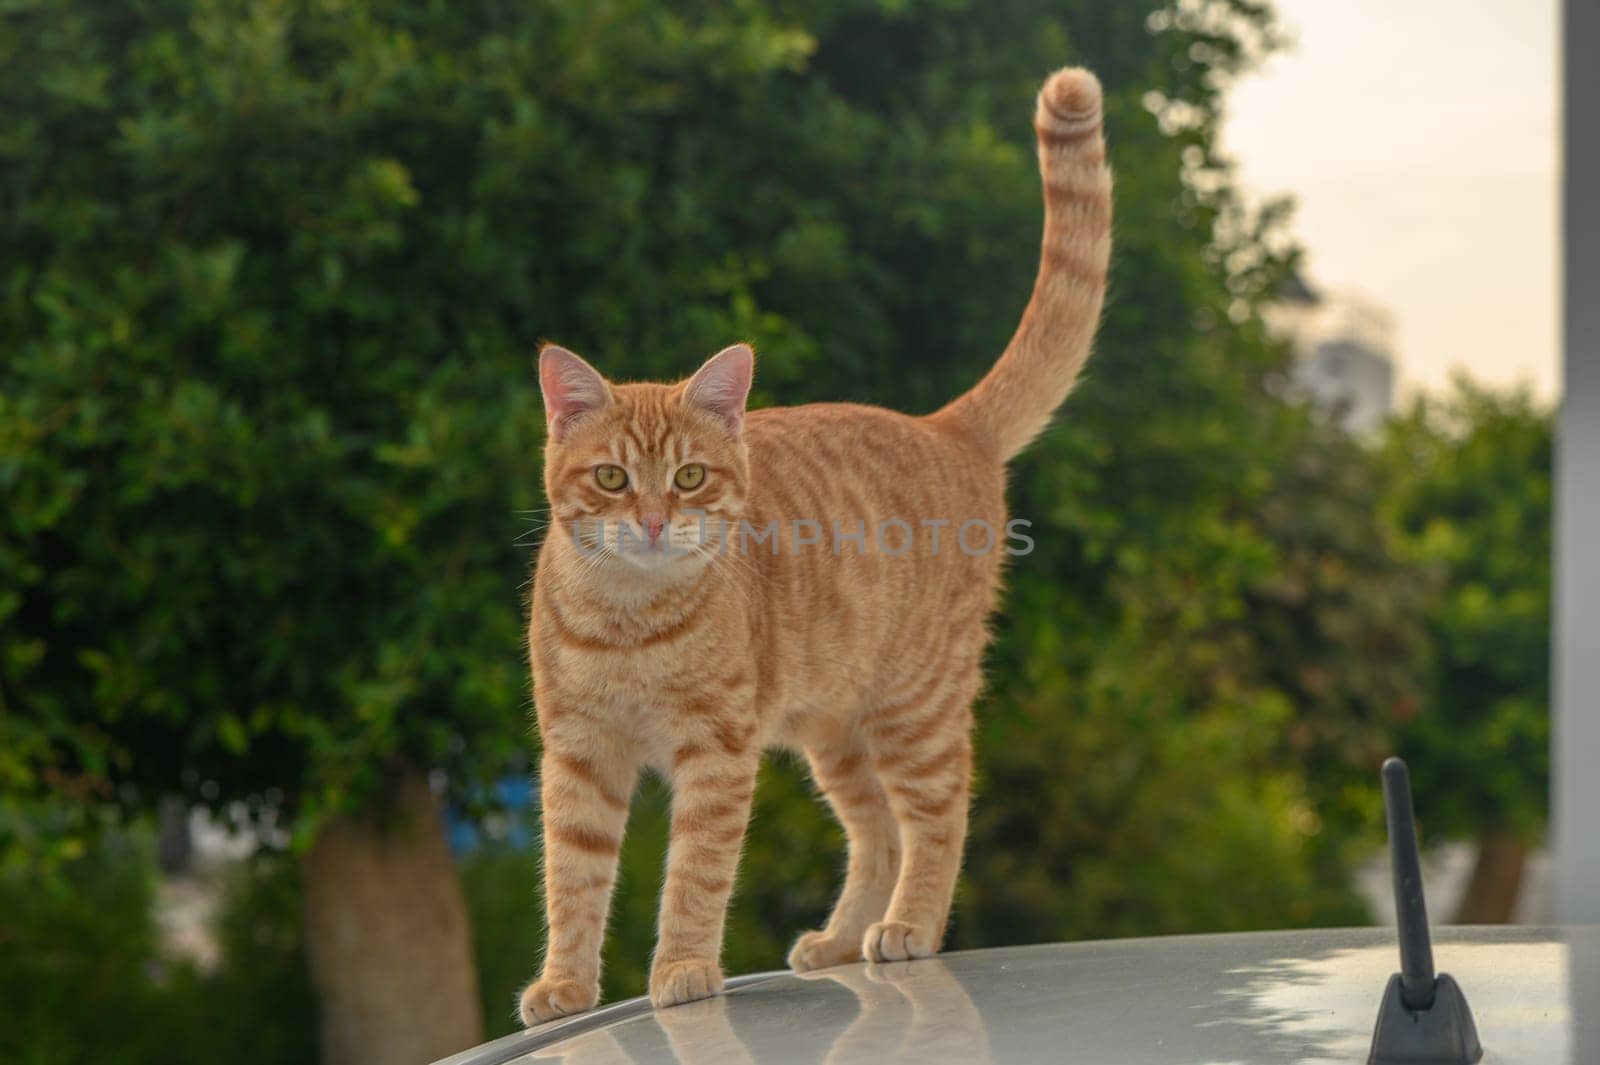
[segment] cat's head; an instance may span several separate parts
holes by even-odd
[[[539,364],[547,423],[545,484],[555,535],[565,536],[597,565],[631,566],[647,570],[695,569],[709,561],[730,534],[735,534],[747,497],[748,464],[743,437],[745,406],[753,375],[753,352],[747,344],[736,344],[711,357],[690,379],[674,384],[613,384],[576,354],[551,344],[541,350]]]

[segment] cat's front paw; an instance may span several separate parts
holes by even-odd
[[[881,922],[871,926],[866,933],[861,949],[868,960],[874,962],[887,962],[908,960],[932,956],[936,953],[939,945],[931,928],[900,922]]]
[[[793,972],[800,973],[861,961],[863,957],[862,942],[859,938],[832,935],[825,931],[812,931],[803,934],[797,939],[788,956],[788,963]]]
[[[574,980],[555,977],[539,979],[523,991],[520,1004],[520,1016],[525,1026],[530,1027],[566,1016],[586,1011],[594,1007],[598,1001],[598,983],[585,985]]]
[[[723,976],[719,965],[714,961],[699,959],[656,962],[652,969],[649,987],[652,1005],[657,1008],[664,1008],[717,995],[723,990]]]

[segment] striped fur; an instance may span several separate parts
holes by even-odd
[[[1105,163],[1100,90],[1097,81],[1085,72],[1067,70],[1052,76],[1040,93],[1034,118],[1045,195],[1046,217],[1039,270],[1032,296],[1011,342],[992,370],[975,388],[952,403],[936,417],[951,417],[971,425],[1007,460],[1023,449],[1046,425],[1071,388],[1088,357],[1103,300],[1111,243],[1112,175]]]
[[[751,370],[747,347],[729,348],[678,385],[611,384],[570,353],[550,348],[540,358],[551,430],[544,470],[554,525],[537,558],[529,639],[541,739],[548,946],[542,976],[522,994],[521,1014],[528,1025],[590,1008],[597,1002],[604,927],[632,788],[641,769],[657,769],[673,787],[672,831],[649,991],[659,1007],[717,994],[723,926],[763,749],[800,750],[849,839],[849,861],[841,894],[826,927],[798,938],[789,963],[801,971],[862,959],[893,960],[932,955],[942,942],[966,832],[971,757],[971,712],[1001,577],[1003,550],[969,554],[957,548],[958,525],[972,518],[1005,529],[1004,463],[1043,427],[1084,363],[1100,309],[1109,250],[1110,181],[1100,129],[1100,86],[1087,71],[1063,70],[1046,82],[1036,115],[1047,212],[1040,273],[1021,326],[992,371],[969,394],[921,419],[866,405],[824,404],[741,413]],[[597,549],[599,521],[642,538],[654,522],[687,556],[635,559]],[[780,524],[782,539],[720,554],[694,548],[703,528],[711,531]],[[916,527],[910,550],[892,534],[881,544],[872,531],[888,519],[951,522],[936,530]],[[705,466],[705,481],[688,492],[674,486],[674,472],[688,462]],[[796,547],[789,522],[817,519],[821,544]],[[626,490],[602,489],[594,471],[603,463],[627,470]],[[865,538],[833,543],[832,522]]]

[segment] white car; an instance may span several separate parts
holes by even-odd
[[[643,997],[540,1026],[448,1058],[438,1065],[498,1065],[558,1061],[571,1065],[747,1065],[916,1063],[920,1065],[1111,1065],[1279,1065],[1285,1063],[1600,1065],[1600,926],[1559,928],[1485,927],[1443,929],[1438,954],[1450,973],[1437,973],[1425,908],[1406,768],[1391,758],[1383,773],[1399,928],[1331,929],[1132,939],[982,950],[885,965],[854,964],[807,974],[775,973],[731,978],[724,996],[657,1011]]]

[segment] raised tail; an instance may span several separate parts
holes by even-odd
[[[1112,178],[1105,161],[1101,88],[1095,76],[1082,68],[1066,68],[1052,74],[1039,93],[1035,121],[1046,211],[1040,264],[1033,292],[1013,338],[993,368],[976,386],[934,415],[935,420],[959,423],[992,445],[1005,461],[1024,449],[1044,428],[1073,385],[1089,355],[1104,297],[1111,242]]]

